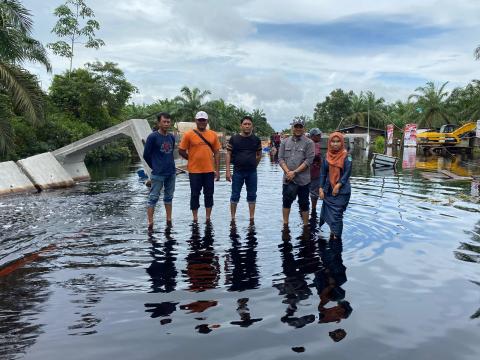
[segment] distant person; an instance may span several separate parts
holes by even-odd
[[[308,139],[305,135],[304,121],[300,119],[295,119],[292,123],[292,136],[281,142],[279,153],[279,164],[284,172],[282,197],[283,207],[283,224],[288,225],[291,206],[293,202],[297,197],[304,226],[308,226],[309,204],[310,167],[314,158],[314,145],[312,140]]]
[[[319,225],[320,227],[326,222],[330,227],[332,239],[341,239],[343,230],[343,214],[348,205],[351,194],[350,178],[352,167],[352,161],[351,157],[347,152],[344,145],[344,137],[342,133],[338,132],[333,132],[328,139],[328,147],[326,156],[322,164],[320,179],[319,197],[323,200],[320,217]]]
[[[169,131],[171,124],[171,119],[169,113],[163,112],[157,115],[156,131],[152,132],[147,138],[144,149],[143,158],[152,170],[151,177],[151,186],[148,198],[147,214],[148,228],[149,232],[153,230],[153,224],[154,210],[159,198],[161,191],[163,187],[163,200],[165,208],[167,224],[171,224],[172,218],[172,203],[175,187],[176,169],[173,154],[175,143],[175,138]]]
[[[314,128],[309,131],[310,139],[314,142],[314,146],[315,156],[313,162],[310,168],[311,181],[310,184],[310,196],[312,208],[312,215],[316,213],[316,208],[318,200],[320,184],[320,174],[322,162],[321,149],[321,144],[320,142],[322,133],[319,128]]]
[[[262,152],[261,141],[257,136],[253,134],[253,119],[249,116],[244,116],[240,121],[241,132],[231,137],[227,146],[226,167],[226,180],[232,183],[230,205],[231,219],[235,222],[236,211],[243,185],[245,182],[247,194],[246,200],[248,201],[250,221],[254,221],[258,177],[257,176],[257,166],[260,161]],[[231,174],[230,164],[234,164],[233,177]]]
[[[190,187],[191,191],[190,204],[194,221],[198,222],[198,209],[200,206],[199,200],[202,189],[204,196],[204,204],[206,212],[206,221],[210,220],[213,205],[214,185],[214,181],[218,181],[220,177],[219,172],[220,157],[219,152],[221,145],[215,131],[207,129],[208,119],[208,115],[205,111],[200,111],[195,114],[196,129],[187,131],[183,136],[179,146],[179,154],[188,161],[187,169],[189,173]]]
[[[281,136],[277,131],[274,136],[274,145],[276,148],[278,153],[279,146],[280,148],[281,140]]]

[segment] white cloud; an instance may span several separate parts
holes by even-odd
[[[300,114],[312,114],[315,104],[336,88],[355,91],[372,90],[389,101],[404,99],[427,79],[437,82],[451,81],[450,87],[464,85],[473,78],[480,78],[480,62],[473,61],[473,50],[480,42],[478,35],[480,5],[478,1],[458,0],[455,4],[446,0],[403,1],[399,2],[366,0],[362,1],[270,0],[257,1],[185,0],[89,0],[87,4],[94,9],[101,28],[97,35],[108,44],[98,51],[79,47],[74,61],[76,66],[97,59],[118,62],[128,78],[141,91],[132,99],[137,102],[150,102],[156,99],[175,96],[183,85],[211,90],[214,97],[220,97],[246,109],[262,108],[270,122],[278,129],[286,127],[294,116]],[[335,52],[321,47],[304,47],[301,42],[285,43],[274,39],[266,40],[257,35],[254,21],[322,24],[340,19],[359,18],[363,16],[393,19],[416,25],[436,25],[447,30],[426,38],[411,39],[400,46],[394,43],[351,53],[347,47]],[[23,4],[34,12],[35,36],[45,44],[55,39],[50,31],[56,20],[51,11],[62,2],[26,0]],[[56,73],[67,69],[68,61],[52,55],[51,59]],[[32,66],[33,71],[39,74],[45,88],[52,77],[38,66]]]

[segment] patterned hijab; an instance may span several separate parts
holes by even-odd
[[[329,178],[332,188],[335,186],[340,178],[340,173],[344,166],[344,161],[348,154],[345,148],[344,143],[344,137],[342,133],[338,132],[334,132],[329,135],[328,142],[326,159],[329,166]],[[331,142],[334,138],[338,138],[341,144],[340,149],[336,151],[332,149]]]

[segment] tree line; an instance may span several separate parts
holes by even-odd
[[[36,76],[25,69],[27,63],[39,63],[49,73],[52,69],[45,47],[32,36],[33,23],[30,11],[18,0],[0,0],[0,161],[15,160],[39,153],[53,150],[131,118],[149,118],[153,120],[153,115],[161,111],[169,111],[175,121],[192,121],[197,110],[206,110],[210,116],[210,125],[212,129],[230,134],[237,131],[239,119],[249,114],[253,119],[257,134],[265,137],[274,131],[262,109],[249,111],[220,99],[211,99],[211,91],[185,87],[181,88],[179,95],[171,99],[166,98],[148,105],[127,103],[138,89],[126,79],[124,73],[115,63],[95,61],[78,68],[72,68],[77,45],[95,49],[106,44],[94,34],[100,27],[91,8],[87,6],[84,0],[68,0],[54,10],[58,20],[52,30],[60,40],[47,45],[53,52],[69,59],[69,70],[55,76],[47,91],[43,91]],[[402,128],[405,123],[416,122],[420,127],[437,128],[446,123],[460,124],[480,118],[480,80],[474,80],[465,86],[446,91],[447,83],[439,85],[430,82],[418,88],[404,101],[389,103],[371,91],[356,93],[339,89],[333,90],[323,101],[316,104],[312,116],[299,115],[307,121],[307,127],[318,127],[327,131],[353,124],[366,125],[369,119],[371,127],[384,128],[386,124],[392,123]],[[120,142],[93,152],[87,156],[93,160],[112,159],[128,157],[131,153],[129,142]],[[480,60],[480,45],[475,51],[474,56]]]
[[[480,80],[474,80],[464,87],[457,87],[450,92],[446,91],[447,81],[439,86],[430,81],[423,86],[416,88],[406,101],[399,100],[393,103],[387,103],[383,97],[377,97],[373,91],[361,92],[357,94],[352,91],[345,91],[341,89],[334,89],[323,101],[316,104],[312,117],[301,115],[307,122],[308,127],[319,127],[329,131],[351,125],[367,126],[369,120],[370,126],[382,129],[388,124],[394,124],[399,128],[403,128],[406,123],[416,123],[421,128],[438,128],[444,124],[462,124],[469,121],[480,119]]]

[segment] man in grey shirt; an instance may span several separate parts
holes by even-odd
[[[298,201],[304,225],[308,226],[309,206],[309,185],[311,180],[310,175],[310,167],[312,164],[315,156],[314,143],[304,135],[305,130],[304,125],[304,121],[300,119],[294,119],[292,123],[292,136],[283,141],[280,146],[279,153],[279,164],[284,172],[283,181],[283,189],[282,193],[283,197],[283,221],[284,225],[288,225],[291,205],[298,195]]]

